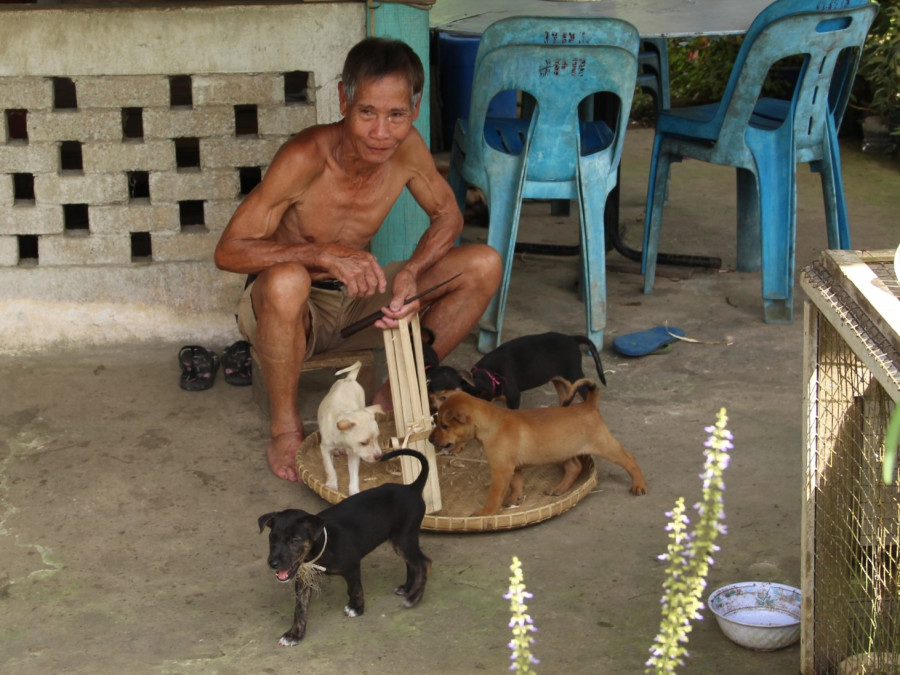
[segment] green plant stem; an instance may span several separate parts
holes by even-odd
[[[665,514],[671,519],[667,529],[669,536],[668,550],[659,558],[668,562],[663,590],[660,630],[651,649],[651,657],[646,664],[648,673],[672,673],[678,665],[684,665],[684,657],[689,656],[686,646],[692,628],[691,621],[702,618],[702,594],[706,586],[706,577],[714,555],[718,548],[714,542],[719,533],[725,533],[723,496],[725,487],[722,477],[730,459],[728,452],[732,447],[732,436],[726,427],[727,417],[724,407],[719,413],[716,425],[705,430],[711,434],[706,444],[704,470],[702,474],[702,498],[694,507],[698,514],[698,521],[693,530],[689,529],[690,521],[686,514],[684,497],[679,497],[672,511]]]

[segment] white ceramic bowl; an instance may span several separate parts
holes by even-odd
[[[896,250],[893,263],[895,276],[899,282],[900,280],[900,245]]]
[[[760,651],[770,651],[787,647],[800,639],[801,591],[793,587],[771,582],[741,582],[719,588],[709,595],[707,605],[715,616],[720,628],[727,637],[741,646]]]

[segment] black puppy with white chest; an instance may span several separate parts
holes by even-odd
[[[295,581],[296,603],[292,627],[280,639],[280,645],[293,646],[299,643],[306,631],[309,602],[314,585],[311,580],[318,572],[343,576],[346,581],[349,599],[344,611],[347,616],[356,617],[364,613],[364,600],[360,564],[362,559],[383,542],[389,541],[406,562],[406,581],[395,589],[395,593],[404,597],[404,607],[413,607],[421,600],[432,562],[422,551],[419,544],[419,532],[426,508],[422,494],[428,475],[428,462],[422,454],[413,450],[403,449],[384,454],[381,462],[404,454],[416,457],[422,465],[422,470],[414,482],[409,485],[390,483],[362,491],[314,515],[298,509],[290,509],[261,515],[258,520],[260,531],[270,527],[268,564],[281,582]]]
[[[568,335],[556,332],[545,333],[519,337],[502,344],[479,360],[471,370],[472,382],[463,385],[463,390],[485,400],[505,399],[507,407],[514,409],[519,408],[521,392],[546,384],[554,377],[562,377],[571,382],[584,378],[582,366],[582,347],[586,347],[594,360],[600,381],[607,385],[598,349],[589,338],[579,335]]]

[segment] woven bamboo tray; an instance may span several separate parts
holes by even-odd
[[[558,464],[525,468],[525,496],[521,505],[505,509],[492,516],[470,516],[484,505],[490,483],[490,471],[478,442],[472,442],[456,455],[437,455],[442,511],[424,516],[422,530],[462,533],[467,532],[483,532],[515,529],[538,523],[563,513],[572,508],[593,489],[597,482],[597,473],[593,458],[587,457],[581,474],[572,488],[561,496],[548,496],[542,492],[562,479],[562,469]],[[335,457],[334,462],[339,481],[337,490],[326,487],[320,448],[320,437],[317,430],[306,438],[297,453],[297,468],[301,478],[313,491],[330,503],[336,503],[347,497],[348,477],[346,456]],[[364,490],[389,482],[402,482],[399,461],[369,464],[362,462],[360,468],[360,489]],[[386,453],[390,449],[390,438],[396,435],[392,415],[379,416],[380,444]]]

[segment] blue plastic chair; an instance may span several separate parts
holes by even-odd
[[[737,168],[737,265],[742,271],[762,270],[762,293],[766,323],[790,323],[793,318],[793,284],[796,219],[796,164],[809,161],[812,169],[821,173],[829,248],[850,248],[850,242],[837,136],[864,41],[879,5],[861,0],[777,0],[759,14],[746,34],[720,103],[666,111],[658,117],[649,177],[642,262],[645,293],[652,292],[666,186],[671,163],[687,157]],[[805,57],[791,98],[786,100],[759,97],[770,67],[780,59],[799,54]]]
[[[574,19],[515,17],[495,23],[484,32],[476,59],[469,119],[457,121],[451,155],[449,181],[462,208],[469,184],[482,188],[489,208],[488,244],[497,250],[504,264],[500,286],[479,324],[478,350],[487,352],[498,346],[509,286],[522,200],[526,198],[553,200],[578,200],[581,224],[582,268],[588,335],[601,346],[606,315],[604,208],[609,191],[614,187],[636,81],[639,35],[632,25],[616,19]],[[531,118],[488,118],[487,107],[497,93],[516,89],[531,95],[536,103]],[[586,98],[608,91],[620,101],[613,128],[601,121],[579,119],[579,107]]]
[[[638,58],[639,71],[637,78],[637,86],[652,93],[656,104],[657,112],[671,108],[670,99],[669,69],[667,43],[666,38],[644,38],[641,43]]]

